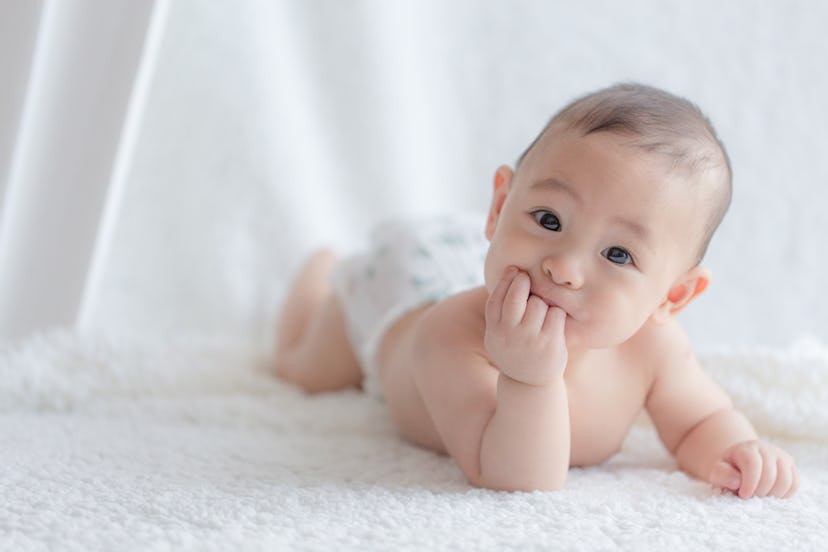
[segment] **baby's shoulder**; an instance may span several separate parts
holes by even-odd
[[[460,326],[472,330],[476,330],[480,333],[485,332],[485,306],[488,296],[486,288],[482,286],[449,296],[433,304],[424,320],[424,323],[442,326]]]
[[[639,366],[644,367],[654,375],[658,372],[694,362],[695,357],[688,336],[679,322],[675,318],[663,323],[656,323],[649,321],[631,338],[621,347],[621,352],[626,360]]]
[[[481,286],[449,296],[431,305],[423,314],[419,322],[420,333],[430,336],[434,340],[448,340],[467,343],[474,346],[481,345],[485,331],[485,306],[488,295],[486,288]]]

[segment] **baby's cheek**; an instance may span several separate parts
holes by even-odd
[[[592,348],[599,348],[614,347],[626,341],[634,335],[641,326],[633,323],[623,313],[609,307],[605,309],[596,309],[584,320],[579,321],[573,320],[570,325],[568,320],[566,333],[568,346],[586,346]]]
[[[507,266],[502,264],[491,253],[487,255],[484,265],[484,278],[485,286],[490,294],[492,292],[502,278]]]
[[[487,290],[490,295],[497,284],[497,280],[493,279],[490,272],[488,265],[484,271],[484,283]]]

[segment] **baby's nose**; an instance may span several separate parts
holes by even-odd
[[[549,278],[557,285],[574,289],[579,289],[584,284],[584,277],[582,267],[576,258],[572,255],[548,255],[542,262],[542,268],[543,274]]]

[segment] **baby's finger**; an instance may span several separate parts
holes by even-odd
[[[760,448],[759,452],[762,458],[762,466],[760,479],[753,496],[764,497],[768,495],[776,481],[777,477],[777,456],[763,448]]]
[[[518,325],[523,318],[526,307],[530,289],[530,283],[529,276],[524,272],[519,271],[514,276],[503,300],[501,315],[500,320],[504,323],[513,326]]]
[[[770,488],[769,494],[778,498],[783,498],[789,491],[793,483],[793,472],[790,465],[781,457],[776,460],[776,481],[771,489]]]
[[[530,295],[527,301],[525,312],[522,322],[527,328],[531,328],[539,333],[542,326],[548,310],[548,307],[544,301],[539,297],[535,295]]]
[[[761,478],[762,470],[762,458],[756,447],[739,447],[733,454],[733,461],[740,472],[742,481],[738,494],[739,498],[748,498],[753,496]]]
[[[559,336],[563,342],[565,328],[566,312],[562,309],[558,307],[552,307],[547,310],[542,330],[545,335],[552,335]]]
[[[788,492],[782,498],[790,498],[795,494],[798,489],[799,485],[799,478],[798,471],[795,465],[792,464],[790,469],[792,474],[792,485]]]
[[[487,322],[496,322],[500,321],[502,313],[502,305],[507,292],[517,272],[516,267],[510,265],[506,270],[487,300],[485,312]]]
[[[734,492],[738,491],[741,484],[741,476],[740,472],[727,462],[721,461],[715,465],[711,471],[709,478],[710,483],[715,487],[723,489],[727,489]]]

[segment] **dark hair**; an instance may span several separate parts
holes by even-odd
[[[622,83],[586,95],[575,100],[555,114],[541,132],[518,159],[518,167],[542,136],[550,129],[582,132],[584,136],[599,132],[611,132],[633,137],[630,145],[666,158],[674,169],[686,170],[692,176],[711,171],[719,174],[712,181],[710,211],[702,238],[698,261],[703,258],[712,237],[728,209],[732,195],[732,170],[727,152],[709,120],[695,104],[683,98],[657,88],[637,83]]]

